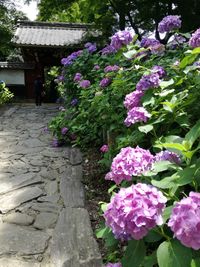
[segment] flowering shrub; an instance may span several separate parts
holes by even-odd
[[[159,23],[158,30],[175,35],[166,46],[152,38],[144,37],[140,43],[129,31],[119,31],[111,37],[111,43],[99,51],[93,44],[86,44],[83,50],[72,54],[62,60],[63,67],[62,74],[64,78],[58,85],[66,102],[59,115],[50,123],[49,127],[56,137],[56,141],[79,145],[82,149],[86,149],[92,145],[98,149],[103,157],[102,161],[108,169],[105,179],[115,183],[109,190],[111,197],[110,203],[101,204],[106,224],[97,233],[97,237],[105,239],[111,253],[115,257],[105,259],[107,266],[140,267],[175,267],[179,266],[192,267],[200,266],[199,223],[200,158],[200,78],[200,40],[199,29],[191,35],[176,33],[181,26],[181,18],[177,16],[168,16]],[[67,128],[66,134],[62,134],[63,128]],[[117,253],[120,247],[122,252]]]
[[[9,90],[6,86],[4,82],[2,81],[0,81],[0,105],[5,103],[11,100],[14,96]]]

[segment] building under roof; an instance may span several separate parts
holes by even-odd
[[[35,78],[39,75],[42,76],[45,82],[45,76],[44,74],[46,70],[53,66],[60,66],[60,62],[61,58],[65,57],[72,52],[79,49],[83,48],[82,42],[91,25],[87,24],[69,23],[58,23],[31,21],[20,21],[17,25],[14,37],[12,41],[16,47],[20,48],[24,60],[23,67],[23,80],[21,77],[20,81],[24,80],[24,90],[26,98],[33,98],[34,94],[34,90],[33,86]],[[0,63],[0,77],[1,75],[1,70],[10,68],[4,63]],[[30,68],[25,66],[35,66]]]

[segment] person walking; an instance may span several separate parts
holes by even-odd
[[[41,76],[37,76],[36,80],[34,82],[35,99],[36,106],[41,106],[42,102],[43,86],[42,80]]]

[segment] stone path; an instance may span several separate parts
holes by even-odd
[[[0,115],[0,234],[0,267],[98,267],[102,266],[101,259],[96,242],[93,237],[90,224],[88,213],[84,206],[84,192],[81,180],[82,176],[81,155],[79,151],[75,148],[53,148],[50,146],[51,138],[50,134],[45,134],[43,130],[50,118],[56,114],[57,110],[54,105],[44,105],[40,108],[36,108],[33,104],[22,104],[13,106],[8,109]]]

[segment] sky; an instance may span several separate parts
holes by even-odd
[[[32,1],[29,5],[25,5],[23,2],[23,0],[19,0],[15,1],[18,11],[19,10],[25,13],[27,17],[31,20],[35,20],[37,15],[38,10],[37,9],[37,5],[36,1]]]

